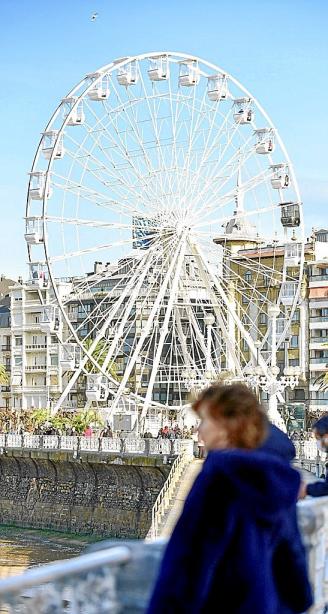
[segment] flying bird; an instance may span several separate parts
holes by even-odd
[[[96,12],[94,13],[93,13],[91,17],[91,21],[95,21],[97,19],[98,15],[98,13]]]

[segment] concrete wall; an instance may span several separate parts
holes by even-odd
[[[49,453],[43,458],[24,455],[18,451],[11,455],[0,455],[0,524],[8,524],[23,527],[50,529],[74,533],[95,534],[113,537],[117,536],[129,538],[146,536],[151,522],[151,510],[157,496],[162,487],[169,472],[169,467],[154,459],[153,464],[147,459],[130,459],[128,464],[120,464],[122,459],[116,458],[101,462],[92,459],[76,460],[61,459]]]

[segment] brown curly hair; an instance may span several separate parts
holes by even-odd
[[[254,393],[245,385],[237,383],[232,385],[214,384],[203,390],[192,404],[193,410],[198,413],[201,405],[206,402],[211,417],[219,421],[223,421],[228,433],[229,444],[233,447],[248,449],[253,449],[262,444],[267,435],[268,424],[266,416]]]

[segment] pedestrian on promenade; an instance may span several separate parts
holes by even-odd
[[[267,439],[268,423],[255,395],[242,384],[213,385],[201,393],[193,406],[201,421],[199,429],[208,453],[202,469],[188,496],[182,513],[167,547],[148,610],[148,614],[284,614],[302,613],[312,605],[312,595],[307,573],[305,554],[296,520],[296,504],[300,483],[300,475],[278,454],[257,449]]]
[[[302,499],[308,495],[315,497],[328,496],[328,469],[326,463],[326,472],[325,479],[313,483],[301,485],[299,497]],[[313,426],[313,431],[315,436],[318,449],[321,451],[328,453],[328,415],[323,415]]]
[[[203,460],[205,452],[204,447],[205,449],[205,443],[202,437],[200,432],[198,432],[198,458]]]

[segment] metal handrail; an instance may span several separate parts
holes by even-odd
[[[186,466],[191,460],[190,453],[186,447],[174,461],[169,475],[152,508],[152,522],[148,533],[147,538],[154,539],[159,536],[159,531],[162,520],[169,507],[175,492],[176,487]]]
[[[0,596],[5,596],[9,594],[17,594],[21,593],[27,589],[51,582],[53,582],[93,570],[104,565],[113,567],[127,563],[131,558],[131,552],[129,548],[125,546],[119,546],[105,550],[88,554],[54,563],[47,564],[37,568],[29,569],[20,575],[9,577],[0,581]]]

